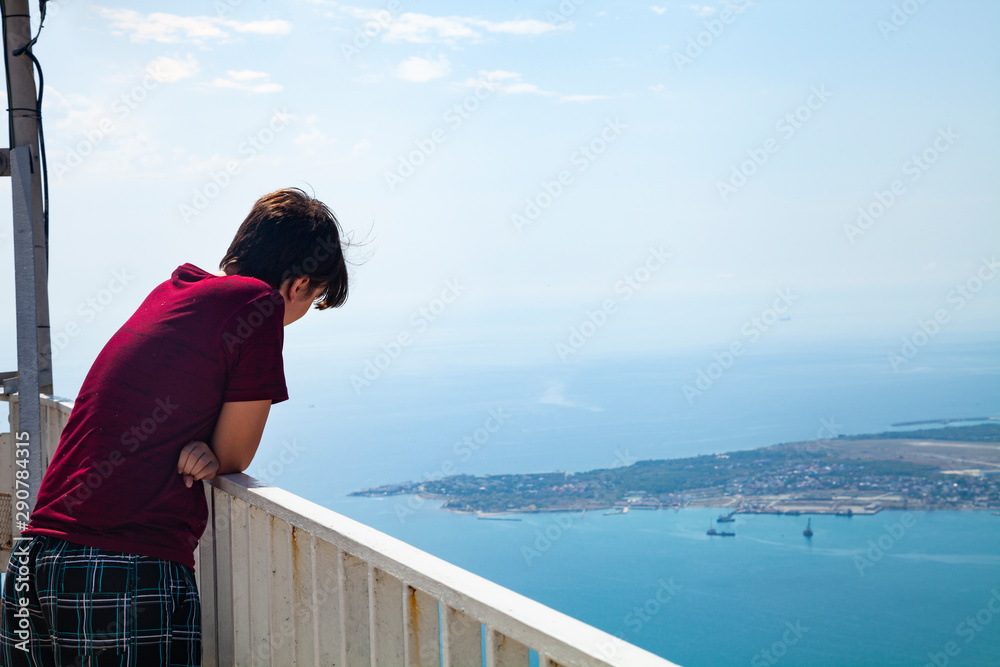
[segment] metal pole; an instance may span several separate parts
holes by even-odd
[[[1,0],[3,8],[3,37],[10,120],[10,169],[12,188],[18,374],[16,380],[18,396],[18,427],[14,435],[13,461],[23,460],[26,453],[26,479],[15,479],[14,530],[23,530],[26,517],[17,508],[25,501],[27,513],[34,508],[42,476],[41,392],[53,394],[47,277],[48,238],[43,212],[38,138],[40,119],[32,58],[22,50],[32,39],[27,0]],[[5,391],[12,382],[4,380]]]
[[[10,139],[11,150],[23,146],[30,150],[25,159],[24,177],[30,180],[32,186],[27,192],[27,209],[31,222],[31,247],[26,251],[33,260],[35,315],[33,326],[37,350],[35,357],[40,393],[53,394],[48,290],[48,231],[45,227],[42,202],[41,171],[39,158],[38,133],[40,121],[32,60],[25,54],[14,56],[13,52],[25,46],[32,39],[28,0],[3,0],[4,13],[3,33],[9,95]],[[18,356],[19,372],[23,372],[25,361],[20,351]],[[25,392],[21,390],[19,402],[25,406]],[[19,325],[18,347],[23,346]]]

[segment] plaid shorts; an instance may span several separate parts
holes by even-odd
[[[7,667],[121,667],[190,666],[201,665],[200,604],[193,570],[171,561],[87,547],[44,535],[15,542],[4,583],[0,617],[0,665]]]

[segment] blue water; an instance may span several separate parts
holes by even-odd
[[[333,375],[327,366],[290,363],[289,385],[293,400],[274,408],[261,449],[249,472],[392,535],[687,667],[726,665],[946,665],[1000,665],[1000,613],[1000,570],[1000,518],[987,512],[936,512],[907,515],[886,512],[872,517],[814,517],[812,541],[802,537],[803,517],[744,516],[736,525],[737,538],[709,538],[704,534],[717,510],[638,512],[608,518],[600,513],[524,516],[521,522],[484,521],[443,511],[432,502],[413,498],[353,499],[345,494],[367,486],[449,474],[581,470],[619,465],[635,459],[677,457],[887,429],[896,422],[955,417],[1000,416],[1000,343],[979,341],[929,347],[897,373],[887,364],[885,344],[769,348],[741,359],[691,403],[681,389],[712,361],[711,350],[659,358],[511,367],[470,365],[432,373],[409,367],[390,368],[359,396],[347,380],[359,365],[345,360]],[[979,630],[961,623],[971,615]]]
[[[337,503],[335,509],[532,598],[687,667],[770,664],[805,665],[922,665],[953,641],[961,651],[949,660],[950,665],[1000,665],[1000,518],[987,513],[955,512],[909,513],[887,512],[865,517],[813,517],[814,537],[803,538],[804,517],[742,516],[732,525],[736,538],[709,538],[704,531],[719,513],[713,510],[633,511],[623,516],[605,516],[600,512],[522,516],[522,522],[485,521],[424,506],[399,522],[400,508],[419,507],[411,498],[396,497],[373,500],[354,499]],[[978,614],[991,621],[978,632],[957,630],[964,618]],[[764,650],[774,650],[775,662],[768,662]]]

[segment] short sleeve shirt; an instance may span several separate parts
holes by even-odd
[[[243,276],[216,276],[187,263],[155,289],[101,351],[87,375],[40,488],[35,509],[24,535],[49,535],[87,546],[172,560],[193,568],[193,552],[207,524],[208,509],[202,483],[187,488],[176,469],[182,447],[194,440],[209,442],[224,402],[266,400],[276,403],[287,399],[282,358],[284,305],[281,295],[263,281]]]

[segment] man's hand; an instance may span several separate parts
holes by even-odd
[[[219,470],[220,464],[213,451],[205,442],[197,441],[191,441],[182,450],[178,462],[178,474],[183,474],[185,485],[190,489],[195,480],[210,479],[214,478]]]

